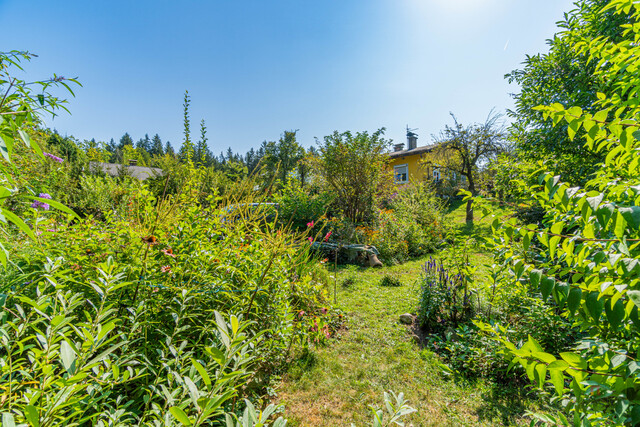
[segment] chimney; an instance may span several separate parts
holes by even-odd
[[[129,166],[137,166],[137,160],[135,159],[130,159],[129,162]]]
[[[418,135],[407,127],[407,138],[408,150],[416,149],[417,145],[417,139]]]
[[[394,152],[398,152],[403,150],[404,148],[404,143],[394,144]]]

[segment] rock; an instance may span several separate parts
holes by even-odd
[[[401,323],[405,324],[410,325],[413,323],[413,317],[410,313],[406,313],[401,315],[400,315],[399,319]]]

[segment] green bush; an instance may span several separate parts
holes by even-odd
[[[380,286],[393,287],[398,287],[402,286],[402,282],[400,280],[397,276],[393,276],[389,274],[385,274],[380,281]]]

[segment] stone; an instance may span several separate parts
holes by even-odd
[[[410,313],[406,313],[401,315],[400,315],[399,319],[401,323],[405,324],[410,325],[413,323],[413,317]]]

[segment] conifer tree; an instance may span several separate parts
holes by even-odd
[[[161,156],[165,153],[164,152],[162,141],[158,134],[157,135],[156,133],[152,139],[151,145],[150,154],[156,156]]]

